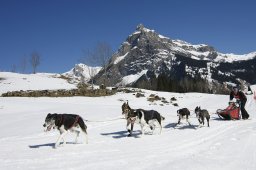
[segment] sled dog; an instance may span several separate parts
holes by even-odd
[[[178,124],[180,124],[181,120],[182,119],[186,118],[186,122],[187,121],[189,125],[191,125],[189,121],[190,112],[187,108],[183,108],[178,110],[177,111],[177,116],[179,117],[177,125]]]
[[[156,122],[159,124],[160,128],[160,134],[162,129],[161,121],[165,119],[164,117],[160,115],[161,114],[154,110],[132,109],[131,109],[128,104],[128,102],[122,105],[122,114],[125,114],[125,117],[127,121],[127,129],[129,133],[128,137],[129,136],[132,136],[133,129],[134,123],[136,123],[140,124],[141,128],[141,132],[143,136],[144,132],[144,128],[145,126],[149,126],[151,130],[154,130],[156,126],[155,123]],[[131,129],[129,129],[129,125],[131,124]]]
[[[200,126],[203,124],[204,126],[204,119],[206,118],[208,126],[209,128],[209,125],[210,115],[208,111],[204,109],[202,111],[201,109],[198,105],[195,109],[195,112],[199,122]]]
[[[79,115],[71,114],[58,114],[56,113],[52,114],[50,113],[46,116],[44,125],[42,126],[46,128],[45,131],[49,131],[53,128],[57,128],[59,130],[60,134],[60,135],[56,142],[54,147],[56,148],[59,146],[62,138],[64,146],[66,143],[65,139],[64,138],[68,131],[75,132],[76,134],[75,143],[77,143],[78,137],[81,131],[82,132],[85,134],[86,142],[87,143],[88,143],[87,128],[83,120]]]

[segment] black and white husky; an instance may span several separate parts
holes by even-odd
[[[204,109],[202,111],[201,109],[198,105],[195,109],[196,116],[198,119],[200,128],[203,124],[204,126],[204,120],[205,118],[207,120],[208,128],[209,126],[210,115],[208,111]]]
[[[189,120],[190,112],[187,108],[184,108],[177,110],[177,116],[179,117],[177,125],[178,124],[180,124],[181,120],[182,119],[186,118],[187,123],[190,125],[191,125]]]
[[[129,133],[128,137],[129,136],[131,136],[133,131],[134,123],[136,123],[140,124],[141,128],[141,132],[143,136],[144,132],[144,127],[149,126],[151,130],[155,131],[154,130],[156,126],[155,122],[156,123],[157,123],[160,128],[160,132],[158,133],[161,133],[162,128],[161,121],[165,119],[160,113],[154,110],[133,109],[130,108],[127,101],[127,103],[122,104],[122,114],[124,114],[127,121],[127,129]],[[131,130],[129,127],[130,123],[131,125]]]
[[[49,131],[53,128],[57,128],[59,130],[60,134],[60,135],[55,144],[55,148],[57,148],[60,144],[61,139],[63,140],[63,144],[66,144],[66,142],[64,138],[68,131],[75,132],[76,134],[75,144],[76,142],[77,144],[78,137],[81,131],[82,132],[85,134],[86,142],[87,144],[88,142],[87,131],[87,127],[84,122],[82,118],[78,115],[72,114],[58,114],[56,113],[52,114],[50,113],[46,116],[45,121],[45,122],[43,126],[46,127],[45,131]]]

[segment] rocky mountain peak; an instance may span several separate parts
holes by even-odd
[[[136,33],[138,33],[139,32],[143,34],[152,33],[156,32],[155,31],[145,27],[143,24],[139,24],[136,28],[135,34]]]
[[[138,31],[143,31],[144,27],[144,25],[143,24],[139,24],[136,29]]]
[[[207,82],[217,84],[227,82],[239,83],[241,79],[242,81],[256,84],[256,78],[252,78],[256,68],[255,64],[250,64],[256,61],[256,53],[252,53],[245,55],[222,54],[215,50],[215,48],[209,45],[203,44],[194,45],[185,41],[179,40],[174,40],[161,35],[153,30],[147,28],[141,24],[139,24],[136,29],[122,44],[116,53],[112,56],[110,64],[107,67],[107,74],[108,80],[106,81],[107,85],[114,86],[124,86],[128,85],[131,86],[156,90],[171,90],[188,89],[198,91],[193,87],[185,87],[180,84],[190,81],[193,84],[200,79],[199,85],[205,84],[204,89],[212,89],[213,85],[206,87]],[[96,77],[96,81],[99,85],[104,82],[106,77],[102,71]]]

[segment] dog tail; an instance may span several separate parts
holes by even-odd
[[[85,123],[83,122],[86,121],[87,123],[87,120],[86,120],[81,117],[78,118],[78,123],[82,130],[87,133],[87,127]]]

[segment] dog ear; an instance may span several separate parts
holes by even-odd
[[[53,114],[51,114],[52,119],[53,118],[56,118],[57,116],[57,114],[55,113]]]

